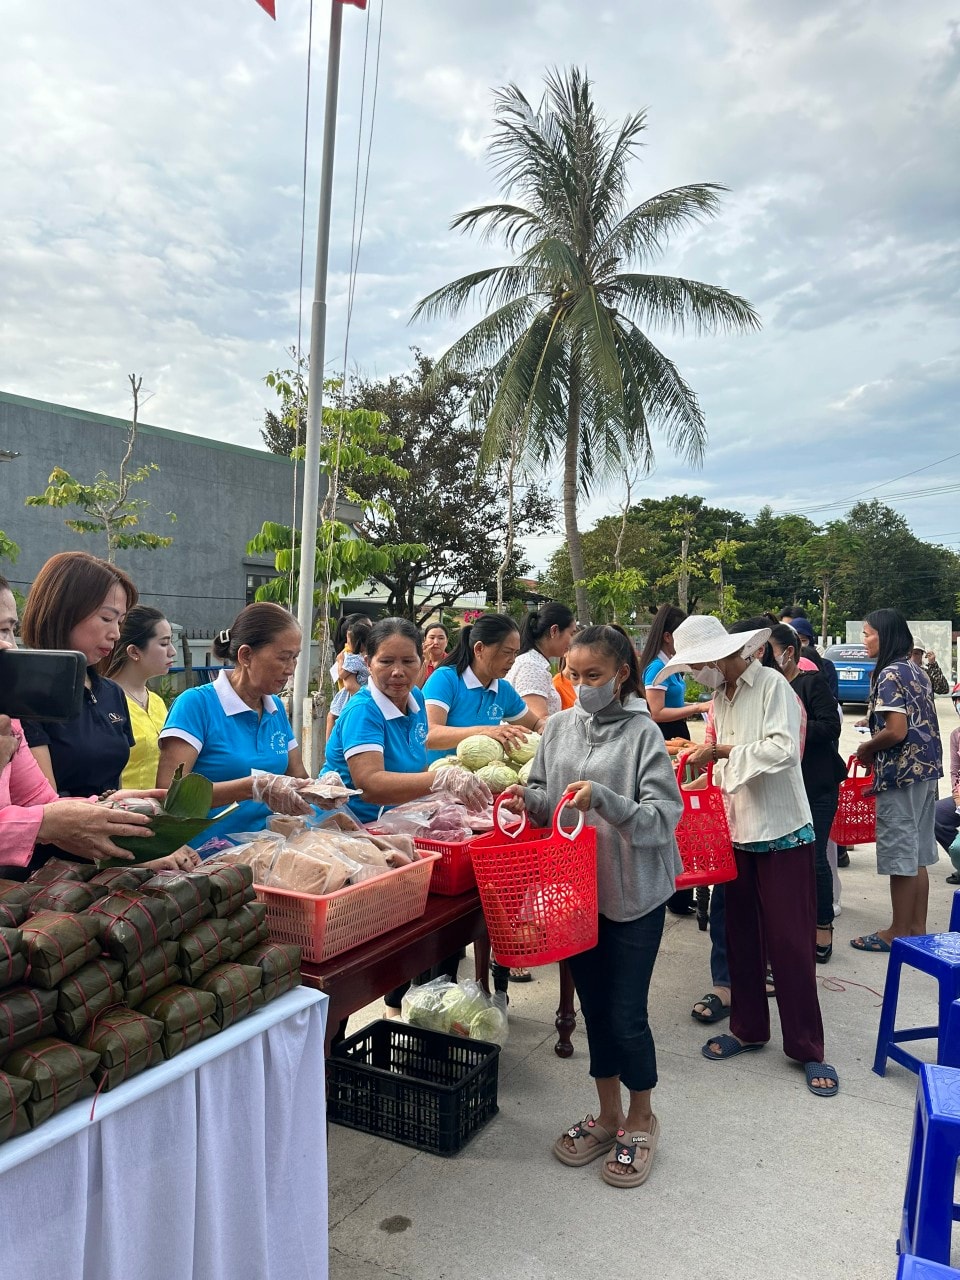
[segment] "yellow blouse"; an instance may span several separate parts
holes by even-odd
[[[159,735],[164,725],[167,712],[165,704],[158,694],[148,690],[148,705],[145,711],[133,698],[126,694],[135,744],[131,749],[129,761],[121,776],[121,789],[155,789],[159,760]]]

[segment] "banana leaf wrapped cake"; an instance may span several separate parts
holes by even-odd
[[[211,1035],[216,1034],[220,1029],[216,1019],[217,1000],[213,993],[175,984],[143,1001],[139,1011],[148,1017],[159,1021],[164,1025],[160,1042],[165,1058],[170,1058]]]
[[[119,865],[104,868],[95,874],[88,883],[101,885],[109,894],[122,890],[138,890],[142,884],[154,877],[153,868],[137,866],[124,866]]]
[[[267,907],[264,902],[252,901],[242,905],[228,919],[238,932],[238,951],[244,951],[269,939],[269,931],[267,920]]]
[[[17,928],[25,921],[30,911],[26,904],[7,901],[0,901],[0,927],[7,928]]]
[[[58,1032],[67,1039],[77,1039],[88,1025],[104,1010],[124,1002],[123,969],[121,963],[105,956],[91,961],[63,980],[57,989],[58,1001],[55,1019]]]
[[[168,905],[163,899],[137,892],[119,891],[95,903],[86,914],[98,921],[104,950],[127,966],[139,959],[149,950],[170,939],[172,931]]]
[[[77,913],[85,910],[97,900],[105,896],[107,892],[105,887],[92,881],[86,882],[65,875],[42,884],[31,905],[33,912],[49,910],[58,912]]]
[[[20,982],[26,973],[28,958],[21,931],[15,928],[0,927],[0,989]]]
[[[18,881],[6,879],[0,879],[0,903],[15,905],[22,905],[29,908],[40,887],[36,883]]]
[[[241,965],[257,965],[262,971],[261,989],[265,1003],[301,984],[300,966],[302,955],[301,948],[291,944],[276,943],[267,941],[242,953],[237,959]]]
[[[205,877],[209,884],[214,916],[223,918],[231,915],[242,905],[255,899],[252,868],[241,864],[227,865],[217,863],[200,871],[186,874]]]
[[[197,979],[194,985],[197,989],[213,993],[216,998],[216,1018],[221,1029],[246,1016],[256,1007],[264,1002],[260,989],[262,973],[259,967],[234,963],[225,963],[217,965]]]
[[[81,861],[75,862],[60,858],[51,858],[29,876],[26,883],[36,885],[47,884],[53,881],[63,878],[73,879],[79,881],[86,881],[93,878],[97,871],[96,863]]]
[[[185,929],[189,929],[213,912],[209,878],[197,873],[186,874],[175,871],[161,871],[142,885],[142,893],[162,898],[168,905],[172,928],[172,937],[177,938]]]
[[[43,990],[32,987],[21,986],[0,992],[0,1060],[22,1046],[53,1032],[55,1028],[54,1016],[58,999],[57,990]]]
[[[185,982],[192,984],[203,974],[218,964],[232,960],[236,957],[239,947],[239,930],[230,919],[210,918],[184,932],[178,940],[178,962]]]
[[[168,939],[146,952],[142,957],[124,970],[122,982],[125,1003],[132,1008],[137,1008],[144,999],[181,980],[181,968],[177,962],[178,943]]]
[[[66,977],[100,954],[101,950],[100,940],[101,920],[89,913],[76,914],[49,912],[42,912],[30,917],[20,929],[28,953],[31,985],[50,990],[57,986]]]
[[[164,1029],[162,1022],[129,1009],[110,1010],[83,1034],[82,1044],[99,1055],[99,1065],[93,1070],[93,1078],[99,1089],[108,1090],[164,1059],[160,1042]]]
[[[25,1104],[32,1090],[32,1086],[30,1082],[4,1072],[0,1072],[0,1142],[28,1131],[30,1123]]]
[[[32,1087],[25,1104],[32,1128],[72,1104],[79,1097],[94,1091],[91,1074],[99,1063],[99,1055],[85,1048],[48,1036],[13,1052],[4,1063],[4,1069],[29,1082]]]

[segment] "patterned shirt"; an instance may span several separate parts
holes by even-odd
[[[930,681],[920,667],[905,659],[890,664],[881,671],[872,690],[868,708],[870,732],[876,735],[885,725],[885,715],[890,712],[905,715],[908,725],[906,737],[893,747],[877,752],[874,761],[875,791],[908,786],[913,783],[942,777],[942,751],[938,721]]]

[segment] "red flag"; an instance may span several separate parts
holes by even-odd
[[[271,18],[276,19],[275,4],[275,0],[257,0],[257,2]]]

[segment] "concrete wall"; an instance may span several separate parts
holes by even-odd
[[[134,491],[152,504],[140,523],[145,530],[174,537],[170,549],[118,553],[117,562],[135,580],[143,601],[162,609],[188,632],[214,632],[228,625],[245,602],[247,573],[269,573],[273,558],[248,558],[244,548],[266,519],[290,524],[292,513],[292,462],[271,453],[148,426],[140,426],[133,461],[137,465],[153,461],[160,469]],[[24,507],[25,496],[42,492],[54,467],[60,465],[81,481],[91,480],[100,469],[115,477],[124,448],[127,422],[0,392],[0,450],[20,453],[13,461],[0,461],[0,528],[22,548],[18,563],[0,568],[24,593],[47,557],[61,550],[81,549],[104,556],[105,540],[97,535],[78,535],[64,526],[64,517],[74,512]],[[163,513],[174,510],[178,521],[171,525]]]

